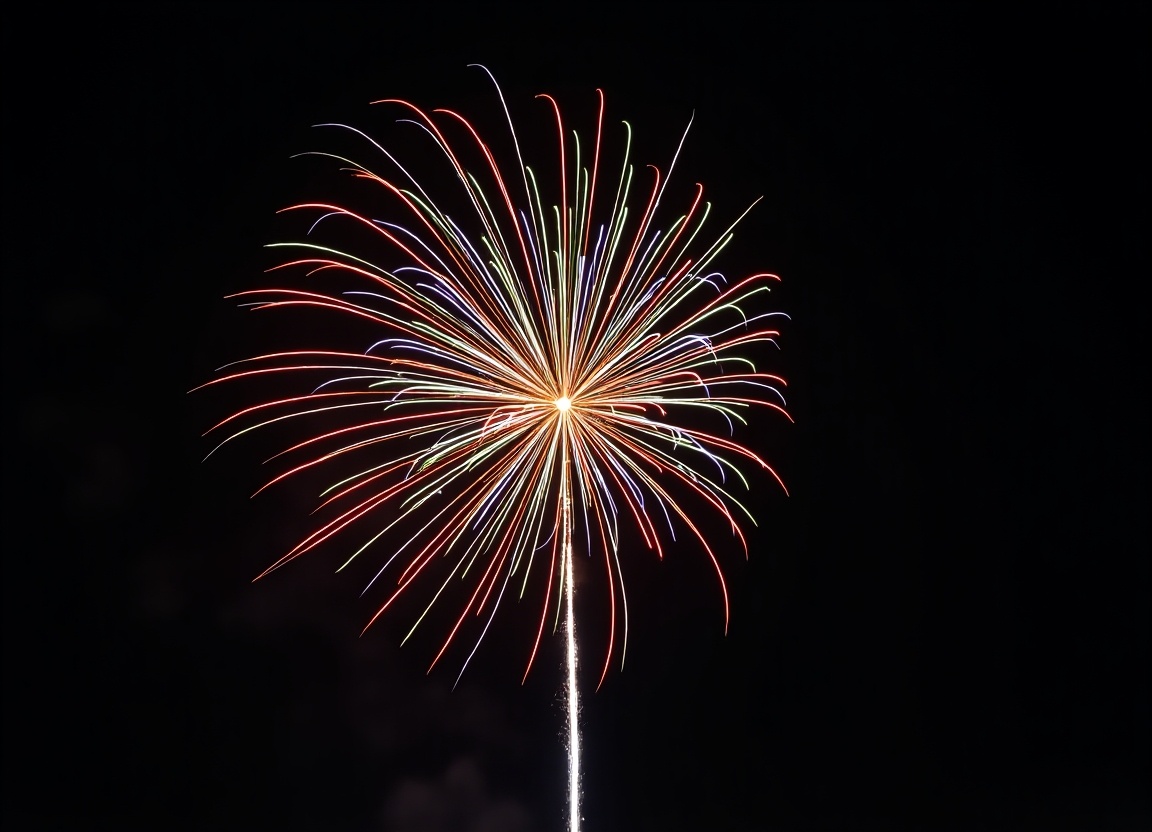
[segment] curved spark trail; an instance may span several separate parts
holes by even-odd
[[[323,125],[363,144],[368,162],[326,152],[377,200],[371,213],[328,202],[302,203],[283,210],[311,218],[308,239],[273,245],[288,255],[275,271],[287,284],[238,294],[254,310],[300,310],[343,323],[342,330],[369,333],[364,349],[316,348],[271,352],[230,365],[208,385],[278,379],[298,385],[292,393],[238,410],[208,432],[222,435],[217,448],[252,432],[296,428],[303,436],[272,458],[284,467],[264,487],[324,470],[335,478],[321,494],[316,528],[262,574],[338,539],[351,550],[341,570],[368,551],[385,553],[369,584],[384,595],[368,626],[418,588],[428,602],[411,627],[440,626],[442,637],[432,667],[463,642],[462,674],[507,599],[535,599],[525,677],[531,669],[550,618],[558,622],[563,604],[567,639],[571,830],[579,826],[574,550],[598,560],[607,602],[608,636],[598,683],[625,653],[629,612],[621,568],[626,526],[659,558],[678,531],[695,539],[714,569],[727,627],[728,597],[720,560],[696,519],[701,511],[718,514],[747,555],[741,520],[755,521],[734,491],[749,489],[744,468],[758,469],[780,481],[767,462],[732,437],[754,407],[785,414],[781,377],[759,371],[751,359],[779,336],[763,303],[776,276],[762,272],[731,281],[713,268],[743,213],[714,237],[702,235],[711,210],[698,184],[684,212],[666,222],[662,206],[683,136],[667,172],[631,165],[631,128],[624,123],[622,159],[612,165],[602,151],[605,101],[601,92],[593,140],[568,132],[556,100],[540,95],[554,120],[558,150],[555,181],[530,169],[502,92],[496,86],[515,163],[505,166],[471,121],[451,110],[425,111],[402,99],[375,102],[400,114],[398,127],[427,145],[415,164],[443,163],[435,189],[365,132],[343,125]],[[433,609],[456,611],[439,624]]]

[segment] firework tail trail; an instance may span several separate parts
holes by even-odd
[[[569,832],[579,832],[580,824],[580,739],[578,722],[579,704],[577,681],[577,650],[576,646],[572,550],[570,544],[566,548],[566,620],[567,642],[567,693],[569,744]]]
[[[569,478],[569,461],[566,442],[562,470],[562,488],[563,558],[565,566],[566,648],[567,679],[566,694],[568,717],[569,791],[569,832],[579,832],[580,824],[580,739],[578,722],[579,702],[577,679],[577,656],[574,596],[574,572],[571,527],[571,486]],[[567,431],[567,398],[562,398],[556,403],[563,419],[562,430]]]

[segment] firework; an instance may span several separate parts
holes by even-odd
[[[341,568],[367,552],[382,553],[375,577],[383,598],[369,626],[405,595],[428,599],[412,624],[443,628],[434,666],[455,642],[465,642],[462,672],[511,595],[537,607],[524,674],[529,673],[544,633],[566,607],[572,754],[577,755],[572,561],[575,552],[599,562],[607,597],[608,634],[599,680],[624,656],[628,621],[621,561],[632,538],[662,558],[666,539],[693,536],[715,571],[727,628],[728,596],[718,556],[696,518],[703,509],[717,514],[747,553],[741,522],[755,521],[737,495],[749,488],[744,469],[774,470],[733,436],[753,407],[783,412],[782,378],[758,371],[747,356],[755,344],[776,342],[764,300],[775,275],[760,273],[730,281],[712,268],[742,215],[716,235],[704,232],[710,209],[698,184],[683,214],[663,226],[662,202],[683,138],[667,171],[632,167],[630,126],[619,126],[619,162],[601,156],[605,101],[601,92],[594,135],[587,145],[567,128],[555,99],[540,95],[555,126],[556,152],[548,178],[528,166],[507,105],[496,87],[506,126],[507,165],[468,119],[448,109],[428,112],[400,99],[374,102],[398,112],[398,130],[410,130],[444,166],[435,189],[411,171],[411,164],[351,126],[324,125],[361,141],[366,161],[326,152],[380,200],[370,214],[331,203],[304,203],[284,210],[310,215],[307,239],[276,245],[289,255],[274,271],[295,275],[299,284],[240,293],[243,302],[258,310],[300,308],[376,328],[380,335],[356,351],[326,348],[268,353],[229,366],[210,385],[279,375],[299,381],[296,393],[241,409],[211,429],[226,442],[278,423],[300,428],[299,439],[275,458],[284,465],[268,486],[315,469],[342,472],[319,499],[326,518],[267,572],[339,537],[348,554]],[[573,758],[571,827],[576,828],[577,762]]]

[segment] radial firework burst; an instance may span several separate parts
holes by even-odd
[[[299,440],[275,457],[285,466],[265,487],[313,469],[342,472],[319,499],[327,519],[270,567],[269,572],[340,535],[351,560],[372,551],[382,562],[372,581],[388,586],[374,621],[406,594],[428,599],[411,629],[433,617],[444,632],[435,663],[467,631],[470,660],[503,603],[514,595],[538,607],[526,675],[548,626],[567,608],[573,829],[577,828],[575,652],[572,553],[584,553],[602,564],[609,622],[601,682],[627,638],[627,602],[621,573],[622,541],[634,538],[661,557],[663,541],[686,529],[715,568],[727,627],[728,597],[719,559],[697,519],[702,508],[722,518],[747,553],[740,522],[755,520],[735,494],[750,487],[742,468],[759,468],[780,481],[766,462],[732,437],[753,407],[783,412],[782,378],[759,371],[747,357],[755,344],[776,342],[764,301],[775,276],[764,272],[729,281],[713,267],[740,217],[715,236],[703,233],[710,209],[698,184],[684,214],[660,226],[668,176],[652,166],[637,172],[630,161],[631,127],[621,125],[621,160],[603,173],[604,97],[600,94],[594,137],[585,150],[578,133],[567,133],[557,101],[541,95],[555,122],[556,150],[546,187],[526,162],[507,106],[497,86],[512,164],[504,167],[471,121],[449,109],[426,111],[401,99],[375,102],[398,112],[400,125],[425,143],[419,160],[440,159],[444,168],[435,188],[410,172],[405,161],[352,126],[329,125],[361,141],[368,162],[327,152],[380,200],[371,214],[330,203],[303,203],[284,210],[310,215],[310,231],[304,241],[277,244],[289,257],[273,271],[297,274],[300,284],[243,292],[238,297],[258,311],[294,307],[375,328],[379,335],[357,351],[326,348],[273,352],[230,365],[209,385],[278,375],[299,380],[296,393],[241,409],[210,430],[226,434],[219,445],[279,422],[300,428]],[[354,245],[332,244],[333,237],[359,240]],[[452,614],[429,616],[438,605]]]
[[[356,472],[330,485],[321,503],[334,514],[265,571],[264,575],[340,534],[361,536],[344,565],[368,551],[385,553],[375,580],[389,579],[389,591],[373,620],[436,571],[423,621],[455,582],[469,588],[432,664],[440,659],[471,617],[482,621],[476,645],[507,595],[523,596],[534,573],[546,574],[527,672],[563,591],[568,545],[603,562],[611,620],[601,680],[626,639],[627,606],[620,566],[621,525],[631,523],[646,546],[662,556],[662,540],[680,527],[694,536],[716,571],[727,624],[728,596],[718,557],[694,516],[702,505],[719,514],[747,552],[739,521],[755,519],[732,491],[749,487],[740,460],[779,478],[763,459],[731,437],[751,407],[784,412],[780,377],[757,371],[747,356],[748,346],[777,338],[762,300],[777,276],[760,272],[732,282],[712,268],[740,218],[700,244],[709,209],[699,184],[686,212],[663,228],[657,222],[668,177],[652,166],[640,177],[630,161],[631,127],[622,123],[623,155],[607,188],[601,180],[602,92],[590,158],[583,158],[579,134],[567,134],[558,103],[544,95],[556,124],[559,205],[547,206],[536,173],[525,164],[517,134],[498,86],[516,164],[504,169],[471,122],[452,110],[425,111],[403,100],[373,102],[396,109],[438,156],[468,215],[456,217],[385,148],[352,126],[326,125],[356,134],[378,165],[325,153],[405,216],[403,225],[329,203],[303,203],[283,210],[314,215],[307,241],[273,244],[291,255],[273,271],[298,270],[308,275],[307,288],[262,288],[237,295],[255,310],[295,307],[371,322],[382,336],[361,352],[314,349],[263,354],[229,366],[210,385],[273,374],[298,376],[306,389],[238,411],[209,430],[229,432],[220,444],[288,419],[306,433],[277,458],[298,458],[264,487],[343,458],[355,460]],[[316,239],[334,223],[353,224],[365,232],[363,251],[347,251]],[[727,428],[719,433],[698,427],[698,412],[711,411]],[[339,418],[344,426],[309,435],[320,413]]]

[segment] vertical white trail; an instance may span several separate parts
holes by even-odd
[[[580,826],[580,741],[578,723],[577,655],[576,650],[574,596],[574,577],[568,495],[564,497],[564,558],[565,562],[567,655],[567,695],[569,731],[569,832],[579,832]]]
[[[561,474],[562,524],[562,554],[565,590],[567,654],[567,674],[566,695],[568,708],[569,800],[569,832],[580,832],[580,743],[578,723],[579,708],[577,682],[577,661],[574,598],[574,575],[571,514],[572,492],[569,468],[569,426],[567,420],[572,404],[566,394],[554,401],[559,414],[558,427],[559,437],[563,450]]]

